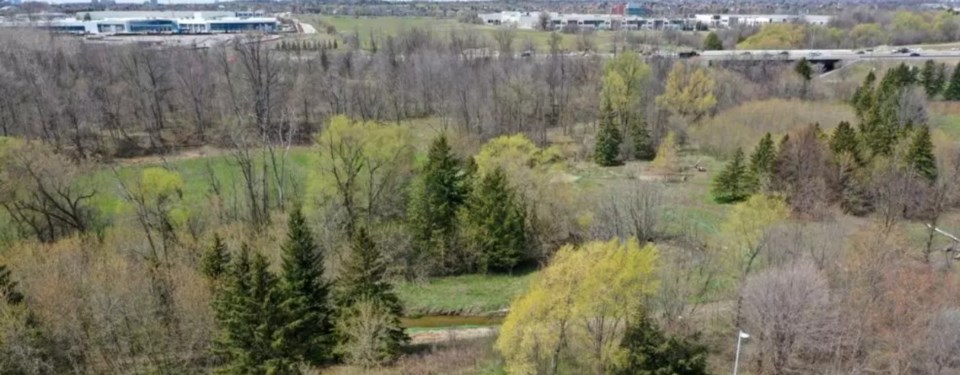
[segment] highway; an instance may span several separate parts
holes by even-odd
[[[953,58],[960,58],[960,50],[930,50],[887,47],[888,48],[866,49],[857,50],[847,49],[801,50],[740,50],[706,51],[698,52],[699,56],[693,57],[698,59],[711,61],[738,60],[783,60],[792,61],[804,58],[811,61],[887,60],[922,59]]]

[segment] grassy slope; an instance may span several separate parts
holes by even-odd
[[[465,275],[432,279],[424,283],[413,283],[405,282],[397,285],[396,290],[407,310],[407,316],[438,314],[479,314],[504,309],[522,292],[536,273],[532,273],[524,275],[517,276],[503,275]]]

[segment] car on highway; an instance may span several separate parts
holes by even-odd
[[[916,52],[913,52],[908,56],[913,57],[918,57],[922,56],[920,54]]]

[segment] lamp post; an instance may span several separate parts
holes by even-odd
[[[741,348],[741,343],[742,339],[746,339],[750,337],[750,335],[746,333],[741,330],[739,330],[736,353],[734,370],[733,371],[733,375],[737,375],[738,369],[740,352]]]

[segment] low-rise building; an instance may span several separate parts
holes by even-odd
[[[277,32],[279,21],[272,17],[240,17],[232,16],[228,17],[220,16],[212,18],[206,18],[200,13],[195,13],[192,17],[178,18],[153,17],[113,18],[101,18],[95,19],[79,20],[74,18],[43,21],[34,23],[35,26],[57,32],[76,34],[169,34],[180,33],[185,34],[208,33],[231,33],[252,31],[267,32]]]
[[[740,26],[760,26],[765,24],[782,23],[806,23],[818,25],[827,25],[832,18],[831,16],[819,15],[776,15],[732,14],[696,14],[693,19],[698,23],[707,25],[710,28],[724,28]]]

